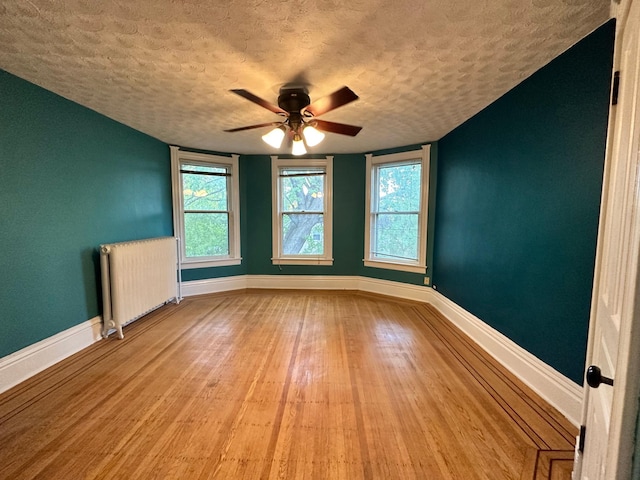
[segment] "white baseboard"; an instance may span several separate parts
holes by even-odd
[[[84,322],[22,349],[0,359],[0,394],[45,369],[87,347],[101,339],[101,330],[102,324],[101,317],[98,316]]]
[[[486,351],[560,412],[576,426],[580,426],[583,392],[583,388],[548,365],[523,348],[464,309],[438,292],[432,290],[432,294],[429,302],[448,318],[455,325],[464,332]]]
[[[358,280],[358,289],[365,292],[391,296],[393,297],[421,302],[429,303],[433,291],[430,287],[409,284],[367,277],[356,277]]]
[[[580,423],[583,392],[581,387],[461,307],[431,288],[420,286],[366,277],[350,276],[247,275],[183,282],[182,291],[184,296],[224,292],[249,288],[266,289],[312,289],[357,290],[411,300],[430,303],[492,356],[564,415],[577,427]],[[61,360],[100,340],[101,318],[96,317],[83,323],[0,359],[0,393],[12,387]]]
[[[214,293],[219,293],[229,291],[247,289],[247,275],[242,275],[240,276],[233,276],[191,281],[183,281],[181,285],[181,292],[184,297]]]
[[[339,290],[357,290],[360,277],[336,276],[261,275],[244,275],[182,282],[182,292],[185,297],[190,296],[239,290],[250,288],[263,289],[316,289]]]
[[[428,302],[429,296],[432,291],[430,288],[367,277],[351,276],[284,275],[243,275],[241,276],[225,277],[184,282],[182,284],[182,291],[184,296],[189,296],[224,292],[249,288],[262,289],[298,289],[321,290],[357,290],[417,301]]]
[[[357,290],[359,277],[349,276],[286,275],[247,275],[247,288],[270,289],[292,289],[329,290]]]

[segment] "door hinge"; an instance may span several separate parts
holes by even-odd
[[[614,72],[613,84],[612,89],[611,104],[615,106],[618,102],[618,98],[620,79],[620,71],[615,71],[617,72]]]
[[[580,428],[578,449],[580,453],[584,453],[585,440],[586,436],[586,426],[581,424]]]

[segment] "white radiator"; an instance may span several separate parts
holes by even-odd
[[[103,327],[102,336],[106,338],[113,328],[118,332],[119,338],[123,338],[122,326],[173,300],[178,304],[180,300],[178,250],[177,239],[173,236],[135,241],[100,245],[103,301]]]

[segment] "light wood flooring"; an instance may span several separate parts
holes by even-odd
[[[188,298],[179,305],[168,305],[126,327],[124,340],[110,337],[67,359],[0,396],[0,479],[461,479],[516,480],[569,479],[576,428],[498,364],[430,306],[349,292],[248,291]]]

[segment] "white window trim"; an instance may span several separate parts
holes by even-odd
[[[180,253],[182,269],[204,268],[209,267],[235,265],[241,264],[242,259],[240,249],[239,179],[238,155],[224,156],[182,151],[176,146],[170,146],[171,158],[172,188],[174,235],[180,239]],[[187,258],[185,254],[184,237],[184,222],[182,184],[180,172],[180,164],[182,160],[216,164],[228,166],[231,172],[231,194],[229,198],[229,236],[229,255],[211,257]]]
[[[365,229],[365,251],[364,266],[369,267],[403,271],[426,274],[427,267],[426,263],[428,212],[429,178],[430,160],[430,145],[423,145],[421,150],[417,150],[392,154],[376,156],[366,154],[366,206]],[[421,176],[421,206],[418,223],[419,233],[419,257],[417,262],[394,260],[384,260],[372,257],[371,250],[371,202],[373,185],[371,179],[373,167],[377,165],[412,160],[421,159],[422,163]]]
[[[333,233],[332,231],[333,193],[333,156],[327,156],[323,159],[280,159],[276,156],[271,156],[272,174],[272,264],[277,265],[333,265],[332,244]],[[283,255],[281,241],[281,226],[279,180],[279,169],[284,168],[324,167],[326,172],[325,180],[324,211],[324,255],[320,256],[306,255]]]

